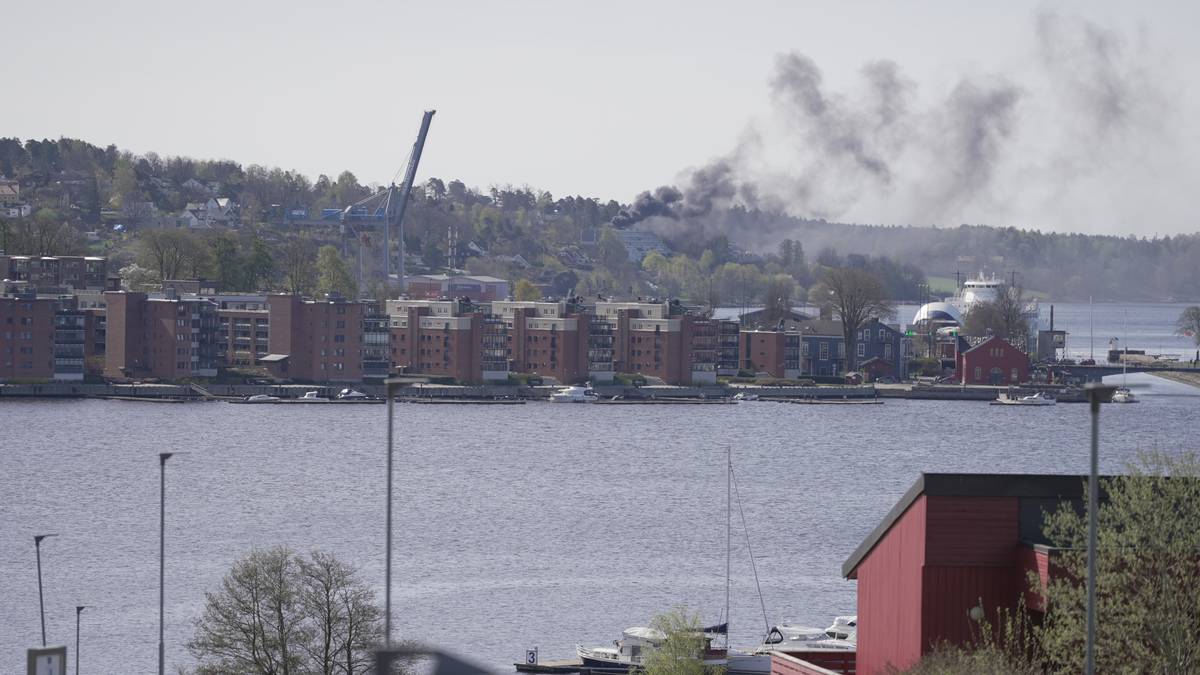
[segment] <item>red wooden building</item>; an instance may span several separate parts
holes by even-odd
[[[1023,352],[998,336],[992,336],[972,348],[960,353],[958,357],[958,376],[963,385],[1015,385],[1028,381],[1029,371],[1029,358]]]
[[[1026,594],[1028,573],[1036,570],[1044,583],[1049,566],[1049,550],[1042,530],[1043,514],[1067,500],[1081,508],[1085,478],[1075,475],[923,474],[844,564],[843,575],[858,582],[858,642],[856,672],[861,675],[877,675],[892,666],[901,670],[912,665],[936,643],[944,640],[960,644],[968,640],[971,623],[968,612],[981,604],[990,617],[998,607],[1016,608],[1018,597],[1025,594],[1027,607],[1040,612],[1040,599]]]

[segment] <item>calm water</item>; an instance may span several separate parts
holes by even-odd
[[[444,645],[504,672],[534,644],[546,658],[569,656],[576,642],[603,644],[670,605],[687,604],[714,622],[722,611],[725,546],[723,453],[733,446],[747,522],[771,621],[793,620],[820,625],[855,608],[855,584],[840,578],[840,565],[922,471],[1085,472],[1087,465],[1087,408],[1083,405],[1015,409],[977,403],[891,401],[879,406],[791,406],[763,402],[726,406],[564,406],[545,403],[514,407],[398,406],[397,635]],[[167,619],[168,669],[191,662],[184,647],[207,590],[215,587],[233,559],[253,546],[331,549],[382,585],[384,407],[380,406],[242,406],[219,403],[172,405],[98,401],[0,401],[0,660],[2,672],[15,672],[25,647],[39,642],[33,533],[60,532],[42,545],[49,641],[72,643],[75,604],[96,605],[83,614],[83,670],[94,673],[152,673],[156,664],[158,451],[187,451],[168,464]],[[1103,408],[1103,470],[1119,471],[1137,448],[1177,449],[1200,410],[1200,390],[1136,374],[1129,382],[1150,382],[1140,405]],[[752,645],[763,629],[741,528],[735,532],[734,643]]]

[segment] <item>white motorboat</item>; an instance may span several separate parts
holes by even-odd
[[[740,392],[732,396],[733,400],[740,401],[757,401],[760,395],[752,393]]]
[[[246,403],[273,403],[281,400],[279,397],[265,394],[255,394],[247,397],[243,402]]]
[[[347,388],[341,390],[337,396],[336,395],[337,400],[365,400],[370,398],[366,393]]]
[[[562,403],[588,403],[596,401],[598,397],[589,387],[576,385],[561,388],[552,393],[549,399],[551,402]]]
[[[1138,403],[1139,401],[1131,390],[1126,387],[1118,387],[1114,392],[1110,400],[1114,403]]]
[[[577,644],[576,651],[585,669],[596,671],[623,672],[642,668],[649,653],[658,648],[666,640],[666,635],[657,629],[646,627],[631,627],[622,632],[622,638],[613,641],[613,646],[587,647]],[[705,666],[712,667],[725,666],[727,659],[726,649],[714,648],[711,643],[714,637],[723,634],[726,627],[722,625],[703,629],[703,650],[702,659]]]
[[[311,403],[325,403],[330,402],[330,399],[320,396],[319,391],[307,391],[304,395],[297,399],[298,402]]]
[[[840,616],[835,618],[834,623],[826,629],[801,625],[783,624],[772,627],[762,644],[753,650],[730,652],[728,659],[728,671],[732,673],[768,673],[771,669],[771,654],[775,652],[856,652],[857,616]]]
[[[1035,406],[1047,406],[1056,405],[1057,400],[1040,391],[1032,395],[1020,396],[1012,394],[1008,392],[1002,392],[996,400],[991,403],[994,405],[1012,405]]]

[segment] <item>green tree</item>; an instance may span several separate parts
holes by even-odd
[[[629,265],[629,256],[626,249],[612,229],[605,229],[598,243],[598,260],[604,268],[613,273]]]
[[[1191,306],[1182,311],[1176,323],[1176,335],[1190,338],[1193,342],[1195,346],[1200,347],[1200,306]]]
[[[287,292],[296,295],[307,295],[313,292],[317,283],[317,273],[314,263],[316,256],[316,248],[312,241],[305,237],[296,237],[287,241],[283,246],[281,258],[284,287]]]
[[[770,277],[763,297],[764,305],[764,321],[769,325],[773,325],[785,318],[791,313],[793,297],[796,292],[796,283],[789,275],[779,274]]]
[[[157,272],[159,281],[184,278],[191,274],[193,278],[203,269],[210,259],[207,250],[192,233],[182,230],[174,230],[161,229],[145,231],[138,238],[138,260],[141,265]]]
[[[709,675],[703,662],[705,641],[698,615],[681,607],[659,615],[655,616],[650,626],[662,634],[662,640],[645,655],[643,671],[646,675]]]
[[[323,294],[337,293],[347,298],[357,298],[357,284],[350,272],[348,265],[334,246],[330,245],[324,245],[318,250],[316,266],[318,276],[317,289],[318,293]]]
[[[269,245],[262,239],[256,236],[252,243],[250,253],[246,261],[248,285],[250,289],[258,290],[264,287],[269,288],[274,280],[277,272],[277,266]]]
[[[537,301],[542,299],[542,294],[539,288],[529,280],[525,279],[521,279],[516,282],[514,289],[514,298],[518,301]]]
[[[326,553],[314,552],[305,558],[282,546],[266,550],[256,550],[236,560],[217,591],[207,592],[204,610],[195,623],[195,633],[187,648],[199,663],[197,675],[214,675],[233,672],[254,675],[360,674],[370,672],[370,651],[382,637],[382,613],[369,586],[362,582],[354,569]]]
[[[829,286],[822,282],[818,282],[810,287],[807,294],[807,303],[817,308],[820,318],[832,318],[833,312],[833,294]]]
[[[1200,625],[1200,565],[1196,564],[1200,543],[1200,456],[1193,452],[1174,455],[1159,451],[1142,454],[1126,475],[1105,479],[1100,489],[1107,499],[1098,508],[1096,672],[1195,673],[1200,662],[1200,643],[1196,639],[1196,627]],[[1053,575],[1045,593],[1047,612],[1039,641],[1053,672],[1082,673],[1084,657],[1088,523],[1086,515],[1065,504],[1046,518],[1046,534],[1059,553],[1055,558],[1061,573]]]
[[[211,250],[216,277],[221,289],[226,291],[245,290],[252,290],[244,285],[244,263],[239,253],[237,242],[230,234],[220,234],[211,238],[208,243]]]
[[[1024,344],[1028,334],[1029,326],[1025,313],[1025,304],[1023,288],[1003,285],[996,289],[995,300],[977,302],[972,304],[963,318],[963,332],[968,335],[982,337],[992,333],[1020,347]]]
[[[846,357],[846,371],[853,371],[857,369],[857,333],[862,326],[872,319],[883,319],[894,315],[894,305],[886,296],[883,286],[878,277],[867,271],[853,268],[833,268],[826,271],[824,282],[831,292],[834,313],[842,323]]]

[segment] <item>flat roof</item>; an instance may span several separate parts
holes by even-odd
[[[260,362],[280,362],[284,361],[288,359],[290,355],[284,354],[268,354],[256,359]]]
[[[1087,476],[1050,474],[956,474],[922,473],[880,523],[855,550],[842,566],[842,577],[850,578],[858,566],[920,495],[935,496],[1011,497],[1078,499],[1084,496],[1084,486]],[[1113,476],[1100,476],[1105,480]]]

